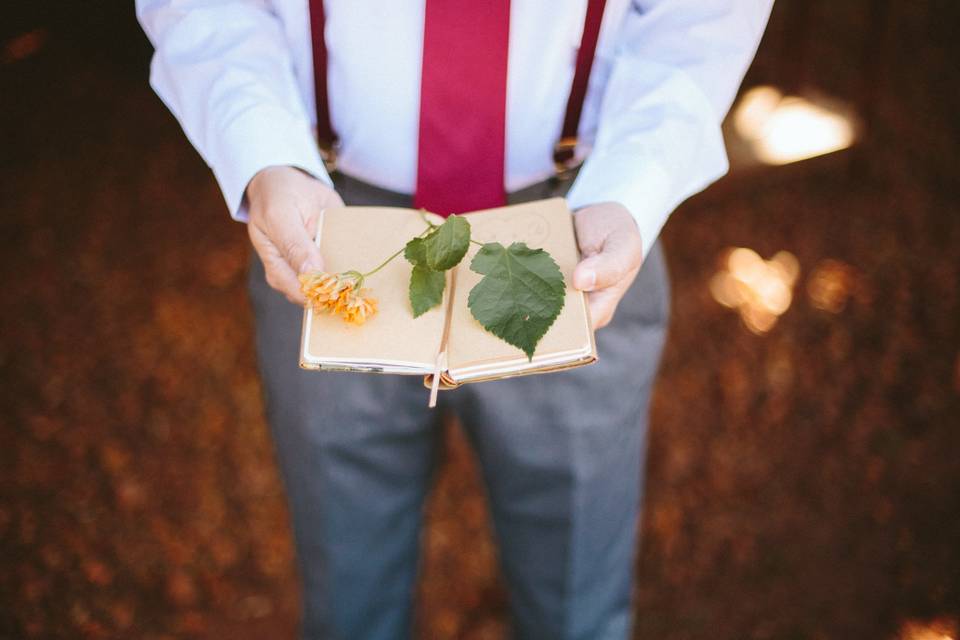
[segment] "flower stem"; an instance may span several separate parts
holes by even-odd
[[[362,286],[364,279],[364,274],[362,274],[358,271],[354,270],[351,270],[340,273],[341,276],[348,277],[353,279],[355,288],[360,289]]]
[[[404,245],[375,268],[367,273],[358,274],[361,282],[366,277],[374,274],[379,271],[395,258],[405,251],[406,245]],[[421,238],[438,225],[430,224],[428,220],[423,220],[430,226],[416,237]]]
[[[372,270],[366,273],[361,274],[361,283],[363,278],[365,278],[379,271],[395,258],[400,255],[404,251],[405,247],[401,247],[401,248],[385,260],[378,266]]]

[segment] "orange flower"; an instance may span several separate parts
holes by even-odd
[[[331,274],[323,272],[315,272],[308,274],[301,274],[299,278],[301,285],[301,290],[309,304],[313,306],[315,312],[320,313],[326,311],[332,311],[341,292],[348,286],[353,286],[349,282],[343,279],[340,274]]]
[[[342,313],[344,320],[351,324],[362,325],[371,316],[377,312],[377,300],[368,296],[369,290],[365,289],[361,289],[349,297]]]
[[[336,298],[331,304],[332,313],[339,314],[343,313],[347,306],[354,296],[354,286],[352,282],[348,282],[342,289],[340,289]]]
[[[332,274],[321,272],[300,275],[301,289],[309,305],[311,305],[316,313],[325,312],[340,315],[350,324],[361,325],[371,316],[377,312],[377,300],[369,296],[369,289],[357,289],[358,277],[351,272]]]

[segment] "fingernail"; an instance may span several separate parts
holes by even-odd
[[[301,268],[300,273],[306,273],[323,270],[320,263],[314,259],[310,258],[304,262]]]
[[[592,271],[586,271],[581,275],[580,279],[580,289],[588,291],[592,290],[595,285],[596,281],[596,273]]]

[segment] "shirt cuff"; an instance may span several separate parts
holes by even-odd
[[[712,144],[703,145],[697,164],[686,177],[676,175],[676,170],[669,170],[655,159],[635,149],[624,149],[617,151],[596,152],[587,158],[567,196],[568,205],[574,210],[593,204],[616,202],[624,206],[634,218],[640,231],[644,258],[649,254],[670,214],[689,196],[702,190],[728,171],[728,161],[718,127]]]
[[[216,136],[210,159],[210,164],[222,191],[232,218],[245,223],[248,219],[248,204],[245,196],[247,185],[257,172],[271,166],[291,166],[303,170],[333,188],[333,184],[325,168],[310,127],[306,122],[284,110],[271,105],[252,107],[233,120]]]

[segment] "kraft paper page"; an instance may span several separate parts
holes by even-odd
[[[433,370],[443,330],[445,305],[440,305],[417,318],[413,317],[408,295],[411,266],[401,255],[381,270],[367,278],[364,285],[378,301],[378,312],[362,326],[349,325],[337,316],[305,312],[302,362],[307,367],[330,363],[414,367],[423,371],[409,371],[415,373]],[[324,210],[318,240],[326,271],[333,273],[351,270],[368,272],[426,228],[417,210],[382,207],[347,207]]]
[[[560,268],[567,286],[564,306],[559,316],[538,344],[532,365],[521,350],[508,344],[485,330],[473,317],[468,307],[469,292],[482,276],[470,270],[470,262],[479,248],[475,243],[456,270],[456,289],[451,304],[451,331],[448,352],[449,377],[459,380],[471,374],[467,370],[543,367],[591,356],[595,353],[584,293],[572,289],[572,275],[579,258],[574,233],[572,216],[563,198],[554,199],[466,214],[472,228],[472,238],[480,242],[499,242],[505,246],[515,242],[525,242],[530,248],[543,248],[551,254]]]

